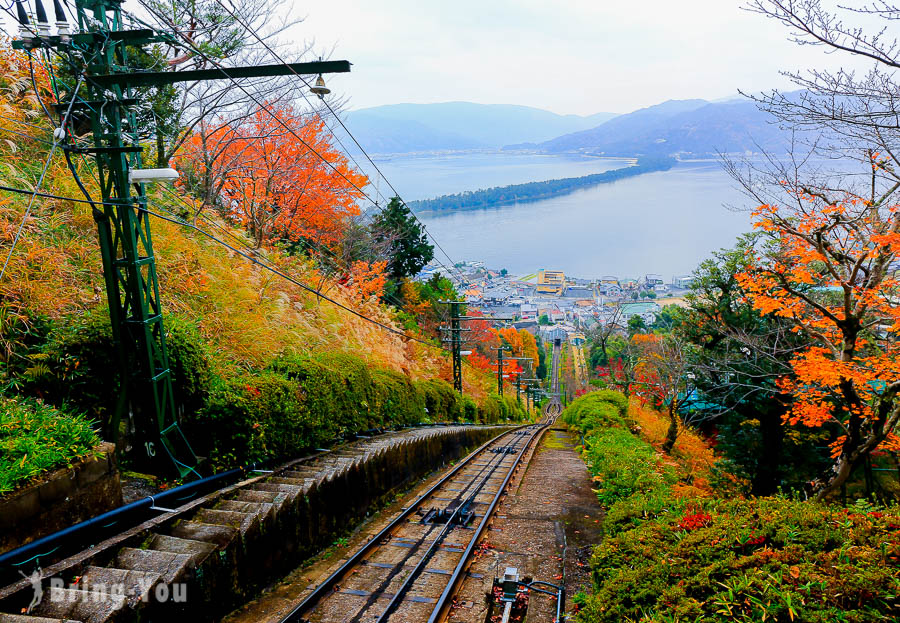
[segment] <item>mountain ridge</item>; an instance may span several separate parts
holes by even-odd
[[[404,103],[365,108],[347,113],[347,121],[361,143],[371,151],[378,153],[405,153],[419,151],[459,150],[485,148],[499,148],[510,143],[541,142],[575,131],[594,127],[617,116],[613,113],[597,113],[585,116],[573,115],[561,115],[545,110],[528,106],[507,104],[484,104],[457,101],[429,104],[416,104]]]

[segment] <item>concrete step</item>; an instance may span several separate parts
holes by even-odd
[[[89,566],[85,569],[77,586],[81,590],[92,592],[98,592],[113,593],[125,596],[129,607],[134,607],[141,601],[148,601],[151,596],[151,592],[162,579],[162,575],[157,572],[140,571],[128,569]]]
[[[169,531],[172,536],[188,540],[194,540],[201,541],[213,544],[220,548],[225,548],[238,536],[239,532],[237,529],[227,526],[210,524],[198,521],[181,521]]]
[[[241,489],[233,499],[239,501],[265,503],[271,504],[275,507],[276,512],[280,511],[284,504],[288,499],[287,495],[283,493],[277,492],[253,490]]]
[[[264,521],[274,516],[273,510],[274,506],[268,503],[251,502],[234,500],[223,500],[216,505],[215,510],[220,510],[254,514],[260,521]]]
[[[283,493],[288,496],[288,500],[292,503],[296,500],[298,496],[303,495],[308,488],[294,484],[286,484],[268,481],[251,484],[248,490],[266,491],[270,492]]]
[[[0,613],[0,623],[83,623],[83,622],[66,619],[51,618],[34,616],[19,614],[10,614]]]
[[[272,478],[267,479],[266,483],[299,487],[301,488],[305,486],[306,482],[311,479],[301,478],[270,477]],[[261,484],[266,484],[264,483],[258,483]]]
[[[97,593],[63,588],[46,590],[40,603],[32,611],[32,615],[59,620],[74,620],[86,623],[104,623],[122,620],[133,613],[127,611],[127,601],[125,596],[103,593]]]
[[[170,584],[181,580],[191,565],[191,555],[162,551],[131,548],[123,548],[117,555],[115,564],[118,568],[157,573],[161,575],[164,582]]]
[[[317,479],[320,473],[319,469],[311,469],[293,470],[286,470],[279,473],[279,477],[283,477],[293,479]]]
[[[218,548],[216,544],[198,540],[181,538],[162,534],[154,534],[152,539],[149,544],[149,549],[167,552],[190,555],[192,566],[197,567],[211,554]]]
[[[259,527],[259,519],[256,514],[252,513],[200,508],[195,514],[193,519],[204,523],[227,526],[235,528],[239,530],[241,535],[245,535],[251,530]]]

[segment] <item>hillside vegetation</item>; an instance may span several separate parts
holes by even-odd
[[[210,204],[192,180],[205,172],[193,166],[178,189],[156,188],[150,200],[153,238],[176,402],[182,425],[199,454],[210,457],[212,468],[254,460],[288,456],[356,431],[434,421],[495,422],[525,416],[515,402],[494,396],[492,376],[467,365],[464,374],[465,399],[452,390],[449,356],[419,324],[436,311],[429,297],[410,310],[401,294],[440,295],[390,272],[397,255],[339,263],[322,258],[336,257],[346,236],[360,237],[351,204],[321,224],[297,212],[293,219],[305,228],[279,229],[282,215],[266,211],[266,194],[245,199],[256,212],[230,213]],[[122,378],[110,327],[100,253],[91,206],[83,202],[37,196],[25,220],[31,194],[2,192],[0,196],[0,235],[5,255],[23,227],[0,283],[0,390],[5,407],[25,414],[53,414],[73,430],[87,417],[105,438],[114,439],[122,432],[109,429]],[[43,165],[50,155],[50,131],[37,97],[52,98],[47,69],[36,64],[37,93],[32,89],[24,56],[3,47],[0,53],[0,113],[9,120],[0,131],[0,184],[25,190],[37,188]],[[33,452],[23,436],[29,427],[20,419],[4,420],[4,489],[23,483],[43,469],[62,464],[85,453],[81,445],[64,446],[53,461]],[[82,197],[60,150],[51,155],[41,191],[64,197]],[[92,196],[99,197],[93,163],[79,159],[73,163]],[[267,229],[252,229],[245,218],[260,222],[261,215],[272,216]],[[39,445],[55,438],[35,428],[30,433]],[[208,236],[214,236],[259,261],[251,261]],[[251,182],[247,177],[233,187],[245,192]],[[361,314],[364,318],[339,308],[322,295]],[[261,266],[262,262],[290,277],[290,281]],[[318,238],[317,247],[296,245]],[[394,296],[385,303],[393,279]],[[365,318],[395,329],[393,333]]]
[[[718,479],[712,464],[712,452],[692,433],[682,433],[670,457],[661,451],[667,418],[614,391],[602,390],[578,398],[563,412],[563,420],[584,435],[583,457],[597,483],[597,498],[606,510],[603,541],[596,546],[590,561],[594,585],[592,595],[576,594],[580,622],[746,621],[863,622],[896,620],[900,613],[897,596],[900,585],[900,514],[895,507],[879,510],[862,501],[852,508],[843,508],[786,496],[746,497],[736,494],[728,479]]]

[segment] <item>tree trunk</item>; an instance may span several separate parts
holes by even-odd
[[[670,422],[665,441],[662,448],[666,454],[670,454],[676,441],[678,433],[678,417],[675,411],[673,402],[669,408],[669,416]]]
[[[764,496],[774,494],[777,490],[781,480],[780,474],[781,470],[782,451],[784,432],[782,417],[785,409],[775,409],[757,414],[760,424],[760,439],[761,445],[759,462],[752,483],[752,495]]]

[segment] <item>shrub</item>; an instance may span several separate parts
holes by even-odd
[[[342,356],[343,363],[349,367],[347,371],[336,369],[317,359],[303,355],[289,355],[278,358],[271,366],[271,370],[283,374],[297,385],[297,391],[303,406],[304,416],[320,430],[326,439],[369,428],[369,398],[374,399],[374,385],[368,372],[349,356]]]
[[[119,359],[112,338],[112,332],[107,312],[99,310],[86,315],[66,319],[53,330],[40,351],[31,355],[32,365],[25,373],[24,392],[44,399],[56,406],[70,405],[74,410],[84,412],[91,418],[98,421],[109,439],[114,437],[108,425],[114,412],[121,385]],[[179,414],[193,413],[203,407],[213,380],[208,350],[193,323],[172,314],[165,319],[167,350],[173,386],[173,396]]]
[[[577,620],[584,622],[768,621],[853,622],[898,620],[900,609],[896,596],[900,587],[900,508],[847,510],[786,498],[718,499],[681,481],[693,478],[697,462],[687,455],[683,460],[689,469],[678,466],[628,430],[635,423],[625,420],[624,402],[605,392],[593,392],[574,401],[563,415],[565,421],[585,432],[584,458],[597,484],[598,499],[607,507],[603,541],[595,549],[590,562],[594,587],[593,594],[579,598],[582,607]]]
[[[462,413],[462,406],[460,396],[448,382],[438,379],[429,379],[422,381],[416,381],[415,386],[417,391],[423,398],[423,402],[426,409],[428,418],[432,421],[460,421]]]
[[[423,405],[421,399],[410,379],[401,373],[392,370],[376,368],[370,372],[375,383],[375,391],[376,401],[374,409],[378,415],[377,419],[379,427],[412,425],[418,422],[423,411]]]
[[[58,410],[37,400],[4,397],[0,396],[0,495],[10,492],[50,470],[64,467],[76,460],[91,455],[100,441],[89,420],[81,414]]]
[[[374,368],[361,359],[347,353],[327,353],[315,355],[283,355],[272,363],[267,370],[222,383],[212,394],[207,405],[188,426],[188,437],[202,444],[215,466],[222,467],[251,462],[266,458],[278,459],[293,456],[342,436],[380,427],[409,425],[422,421],[426,405],[432,419],[459,420],[464,404],[454,390],[445,381],[431,380],[413,383],[404,375],[390,370]]]
[[[462,404],[463,420],[472,423],[476,422],[478,417],[478,406],[474,400],[470,397],[464,396],[462,400]]]
[[[303,449],[319,445],[328,438],[329,429],[317,423],[315,409],[309,409],[303,386],[283,372],[264,371],[260,373],[230,380],[213,392],[206,407],[186,425],[186,432],[199,454],[206,454],[214,467],[229,467],[269,458],[289,456]]]
[[[617,428],[608,428],[599,430],[587,438],[586,445],[585,460],[592,472],[599,480],[597,494],[599,501],[607,506],[638,493],[645,495],[666,487],[674,483],[677,479],[672,469],[659,466],[657,453],[650,445],[637,438],[626,430]]]
[[[590,392],[574,400],[565,410],[562,417],[564,422],[580,429],[584,432],[610,426],[624,426],[627,407],[627,401],[621,393],[610,390],[599,390],[601,391]]]
[[[486,424],[493,424],[499,422],[501,418],[500,402],[499,395],[491,393],[487,396],[483,402],[479,405],[478,418],[479,423]]]

